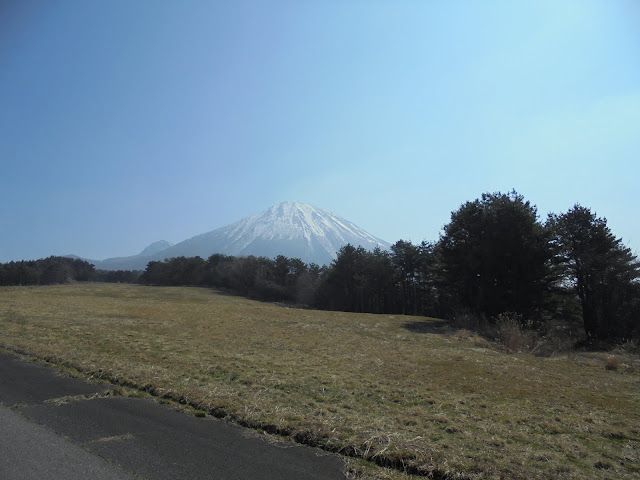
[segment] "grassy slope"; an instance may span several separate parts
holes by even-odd
[[[426,318],[313,311],[285,308],[201,289],[90,284],[65,286],[0,288],[0,346],[72,366],[86,372],[151,389],[156,395],[180,398],[211,413],[227,415],[243,423],[285,433],[307,442],[381,462],[404,464],[416,471],[484,478],[637,478],[640,474],[640,370],[631,357],[617,370],[606,370],[598,355],[580,358],[541,358],[501,353],[481,339],[463,331],[451,331],[435,320]]]

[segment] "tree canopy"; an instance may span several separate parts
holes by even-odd
[[[519,194],[514,191],[507,194],[483,194],[481,199],[465,203],[452,214],[450,223],[445,226],[437,248],[441,266],[441,273],[445,286],[450,290],[461,306],[480,314],[493,316],[506,311],[528,313],[541,304],[549,282],[551,251],[547,229],[538,221],[536,207],[532,205]]]
[[[640,264],[629,248],[623,246],[621,239],[615,237],[607,225],[607,218],[599,218],[587,208],[577,205],[562,215],[551,215],[549,221],[554,233],[554,241],[558,250],[557,260],[562,269],[562,278],[573,290],[580,300],[585,331],[589,337],[610,338],[629,337],[640,324],[640,286],[637,281],[640,276]]]

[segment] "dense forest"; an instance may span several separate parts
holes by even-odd
[[[342,247],[331,265],[322,267],[282,256],[271,259],[263,257],[237,257],[215,254],[206,259],[181,257],[150,262],[144,272],[99,272],[86,262],[58,257],[30,262],[14,262],[0,265],[0,284],[41,284],[71,281],[104,281],[137,282],[153,285],[188,285],[217,287],[263,301],[284,302],[312,308],[358,312],[410,314],[452,319],[461,315],[471,315],[489,322],[508,312],[529,325],[541,324],[551,319],[580,320],[587,337],[601,339],[629,338],[640,335],[640,265],[637,259],[608,228],[606,219],[598,217],[587,208],[577,205],[564,214],[551,214],[541,223],[535,207],[514,191],[509,193],[483,194],[481,198],[464,204],[452,214],[438,241],[415,244],[399,239],[388,252],[378,249],[371,251],[349,245]]]
[[[86,261],[80,259],[52,256],[44,259],[25,261],[14,261],[0,264],[0,286],[21,285],[43,285],[90,281],[99,282],[122,283],[136,283],[139,279],[141,272],[119,270],[119,271],[96,270],[94,266]]]

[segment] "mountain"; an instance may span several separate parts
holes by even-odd
[[[272,257],[279,255],[300,259],[307,263],[328,264],[335,258],[338,250],[348,243],[371,250],[376,247],[388,249],[391,244],[370,234],[351,222],[311,205],[293,202],[285,202],[274,206],[259,214],[242,219],[232,224],[188,239],[173,245],[163,241],[152,244],[146,248],[138,255],[107,259],[96,263],[97,268],[112,270],[119,269],[144,269],[148,261],[183,256],[188,257],[199,256],[206,259],[214,253],[238,256],[250,255]],[[167,244],[168,248],[160,248]]]
[[[94,265],[97,269],[110,270],[144,270],[148,262],[152,260],[152,256],[167,249],[174,245],[164,240],[160,240],[149,245],[138,254],[124,257],[115,257],[102,260],[86,259],[73,255],[66,255],[67,258],[83,259]]]
[[[173,246],[173,244],[164,240],[160,240],[153,243],[146,247],[138,256],[149,256],[153,255]]]

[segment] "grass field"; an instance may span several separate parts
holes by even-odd
[[[503,353],[497,346],[465,330],[454,330],[435,319],[303,310],[262,303],[199,288],[169,288],[105,284],[80,284],[63,286],[0,288],[0,347],[57,363],[113,382],[144,389],[155,396],[181,401],[208,413],[334,451],[370,461],[353,462],[367,477],[412,479],[412,475],[429,475],[435,478],[640,478],[640,364],[637,357],[622,350],[612,353],[583,353],[546,358]],[[369,463],[394,467],[384,470]]]

